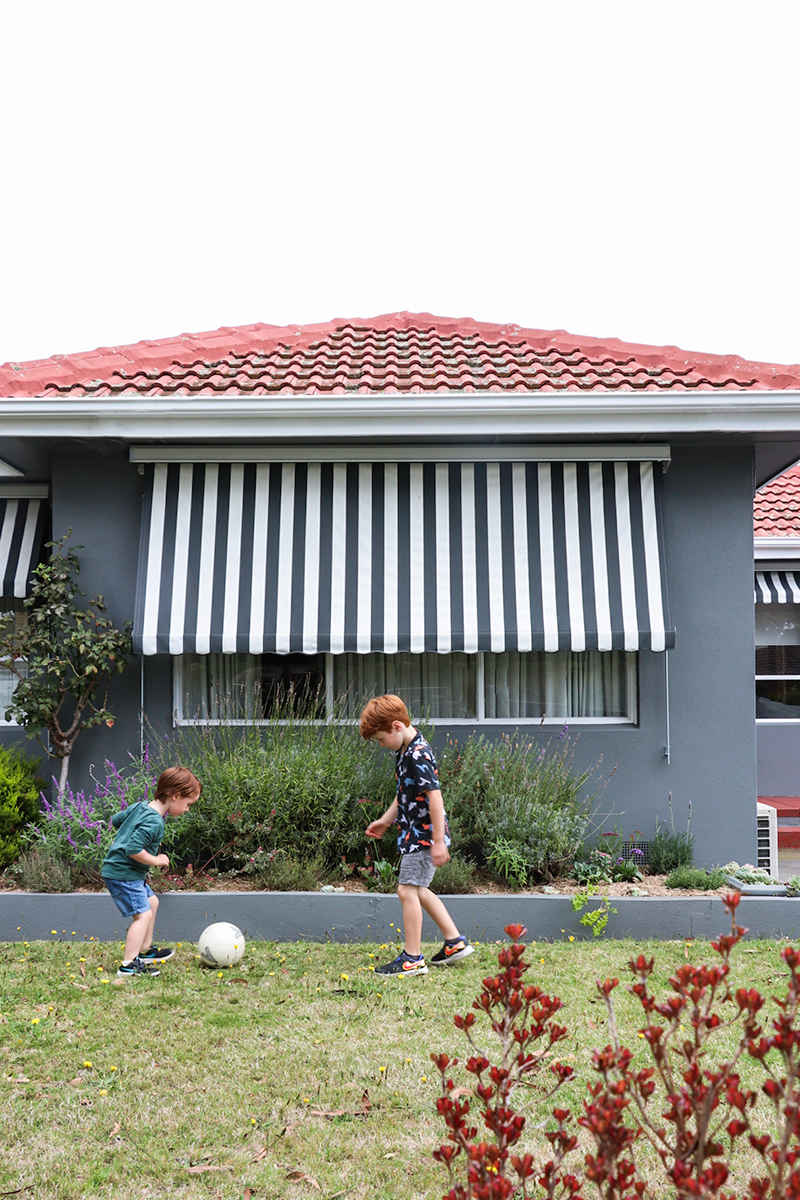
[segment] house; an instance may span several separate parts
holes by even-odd
[[[757,490],[754,505],[757,771],[758,794],[777,809],[785,824],[778,832],[782,846],[800,846],[800,736],[800,464],[795,464]]]
[[[56,537],[71,528],[80,551],[84,591],[101,591],[116,622],[133,619],[136,667],[114,682],[115,727],[86,734],[77,744],[70,775],[79,784],[107,757],[121,764],[142,743],[142,711],[157,729],[194,721],[258,719],[279,689],[320,695],[319,712],[352,718],[371,691],[398,690],[435,721],[437,737],[522,731],[554,737],[565,724],[577,734],[576,764],[617,768],[598,805],[603,825],[650,837],[671,802],[676,828],[684,828],[691,802],[697,861],[755,860],[756,738],[753,697],[752,509],[754,488],[800,458],[800,370],[716,356],[421,314],[400,314],[303,326],[254,325],[0,367],[0,479],[6,604],[18,606],[46,521]],[[3,728],[6,743],[20,731]]]

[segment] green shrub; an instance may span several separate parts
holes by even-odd
[[[313,891],[317,888],[320,878],[324,873],[324,865],[320,860],[316,859],[304,863],[299,861],[291,855],[279,850],[258,870],[256,877],[261,888],[271,891]]]
[[[37,777],[38,762],[24,757],[15,749],[0,748],[0,869],[11,864],[18,858],[23,847],[23,834],[26,827],[37,815],[39,795],[42,783]]]
[[[204,784],[203,797],[177,822],[167,821],[163,848],[177,862],[192,862],[197,871],[210,864],[223,870],[242,870],[257,853],[282,850],[303,864],[318,858],[327,870],[337,866],[342,857],[361,859],[367,824],[387,808],[394,796],[393,759],[376,744],[363,741],[352,721],[319,723],[313,707],[306,713],[286,707],[262,725],[180,727],[169,739],[152,739],[148,769],[154,776],[177,761],[191,768]]]
[[[710,870],[703,868],[695,868],[688,866],[680,866],[671,872],[664,882],[664,886],[674,889],[714,890],[726,884],[726,872],[721,868],[715,868]]]
[[[693,836],[687,831],[676,833],[662,826],[657,832],[649,845],[648,858],[648,866],[651,874],[666,875],[681,867],[691,867],[693,863]]]
[[[543,744],[533,739],[504,735],[496,742],[488,743],[483,735],[469,738],[463,745],[449,739],[440,758],[440,779],[456,852],[480,865],[488,864],[495,873],[520,886],[556,877],[571,865],[589,827],[591,805],[595,794],[586,794],[585,785],[599,765],[578,773],[573,767],[573,752],[566,738],[566,725],[559,736]]]
[[[69,865],[45,846],[22,852],[14,868],[14,873],[22,889],[29,892],[64,893],[72,891],[72,879]]]
[[[432,885],[432,890],[436,893],[442,895],[471,894],[476,891],[477,883],[477,869],[474,863],[459,856],[454,856],[446,863],[437,869]]]

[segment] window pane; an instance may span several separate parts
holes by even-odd
[[[762,646],[756,649],[756,675],[800,675],[800,646],[787,645]]]
[[[800,680],[757,680],[756,685],[756,717],[762,719],[800,719]]]
[[[319,717],[324,716],[324,656],[285,655],[213,654],[207,655],[187,654],[182,656],[183,692],[183,717],[190,720],[256,720],[268,716],[283,705],[306,705],[310,702],[319,709]]]
[[[458,653],[446,655],[433,653],[417,654],[404,653],[391,655],[373,654],[347,654],[333,656],[334,694],[344,706],[344,716],[357,717],[371,696],[392,693],[400,695],[414,715],[435,719],[475,719],[477,715],[477,656]]]
[[[755,639],[757,647],[776,645],[800,645],[800,604],[755,604]]]
[[[564,719],[577,717],[598,718],[633,718],[636,697],[630,694],[635,685],[635,654],[622,651],[573,653],[569,651],[524,653],[513,651],[503,654],[484,654],[485,717],[499,719],[539,718]]]

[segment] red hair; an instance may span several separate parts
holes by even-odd
[[[167,769],[159,777],[156,788],[155,799],[162,800],[170,796],[177,795],[182,797],[191,795],[195,792],[202,793],[203,786],[191,770],[185,767],[180,766]]]
[[[398,696],[391,694],[386,694],[369,701],[361,714],[360,727],[361,736],[368,740],[374,737],[378,732],[391,732],[393,722],[398,721],[407,726],[411,726],[411,721],[406,705]]]

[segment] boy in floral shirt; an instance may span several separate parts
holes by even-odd
[[[449,965],[472,955],[473,947],[459,933],[440,898],[429,890],[435,871],[449,860],[450,839],[434,755],[430,745],[412,725],[406,706],[398,696],[389,694],[370,700],[363,711],[359,728],[362,736],[396,753],[397,795],[381,818],[372,822],[365,831],[368,836],[379,840],[396,820],[399,827],[398,846],[401,856],[398,891],[403,911],[405,949],[398,958],[376,969],[378,974],[423,975],[429,972],[421,948],[423,910],[437,923],[445,939],[443,947],[430,959],[433,965]]]

